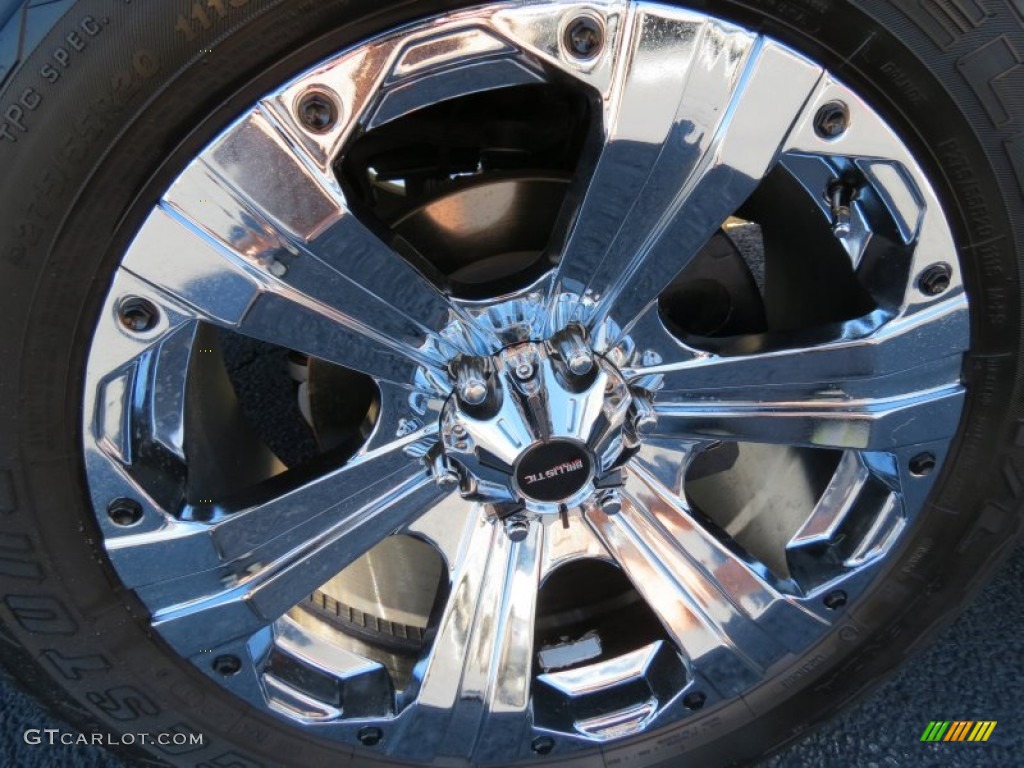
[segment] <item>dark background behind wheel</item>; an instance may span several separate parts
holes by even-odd
[[[763,764],[775,768],[847,765],[863,768],[994,768],[1021,765],[1024,752],[1024,653],[1024,549],[1022,545],[978,599],[924,652],[913,659],[897,676],[839,719]],[[89,747],[51,747],[25,745],[22,735],[26,728],[67,728],[9,683],[0,682],[0,764],[28,768],[119,768],[125,764],[101,750]],[[995,720],[999,722],[987,744],[952,743],[922,744],[919,739],[929,721],[939,719]]]

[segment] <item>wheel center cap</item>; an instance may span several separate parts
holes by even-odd
[[[525,508],[536,513],[554,513],[583,504],[639,445],[636,426],[641,414],[650,413],[642,392],[633,392],[617,369],[607,360],[592,352],[582,329],[573,325],[544,342],[524,343],[506,349],[492,357],[459,358],[451,366],[454,393],[441,412],[441,443],[430,459],[437,481],[457,486],[464,497],[514,509]]]
[[[516,464],[514,475],[516,487],[525,498],[544,503],[562,503],[574,497],[593,479],[594,471],[593,462],[588,452],[581,446],[565,440],[554,440],[536,445],[525,452]]]

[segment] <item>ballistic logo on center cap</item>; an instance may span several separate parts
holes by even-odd
[[[592,477],[592,463],[589,455],[580,445],[564,440],[553,440],[533,447],[523,454],[516,467],[515,476],[519,490],[530,499],[543,502],[554,503],[567,500],[580,491]]]

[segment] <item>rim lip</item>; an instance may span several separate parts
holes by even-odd
[[[480,306],[491,306],[495,303],[493,300],[485,299],[478,300],[464,299],[455,299],[452,301],[467,305]],[[949,439],[950,449],[950,454],[953,453],[951,446],[961,438],[961,431],[958,426],[955,434]],[[143,333],[154,338],[158,335],[156,331],[152,330]],[[946,467],[944,466],[944,462],[940,462],[943,466],[940,466],[940,471],[935,474],[944,475]],[[679,725],[679,720],[671,722],[666,726],[670,728]],[[390,30],[380,33],[381,38],[391,34],[394,30]],[[925,177],[931,183],[935,177],[933,174],[926,174]],[[542,283],[547,280],[548,275],[543,275],[536,283]],[[634,734],[634,736],[639,735],[644,735],[648,736],[652,733],[657,731],[645,731],[641,734]],[[232,121],[228,121],[228,124],[223,128],[221,132],[226,132],[230,127]],[[907,542],[907,538],[905,536],[901,538],[901,545],[905,545]],[[722,17],[711,14],[702,14],[711,18]],[[954,225],[952,221],[947,216],[946,220],[950,226]],[[887,118],[883,118],[888,126],[893,124]],[[913,155],[913,159],[921,163],[923,162],[918,159],[918,155]],[[886,559],[891,560],[893,555],[897,553],[890,553]],[[872,586],[878,586],[877,579],[872,581]],[[517,293],[523,295],[526,293],[526,289],[524,289]],[[88,430],[86,429],[82,436],[84,439],[87,435]],[[863,89],[858,89],[856,93],[862,93]],[[376,38],[370,38],[369,40],[361,41],[364,42],[371,41]],[[102,514],[97,508],[96,514]],[[771,38],[771,36],[763,35],[763,37]],[[871,103],[872,109],[874,105],[873,100]],[[97,324],[97,329],[93,329],[94,333],[98,328],[98,322]],[[431,17],[420,20],[429,20]],[[901,140],[906,140],[900,135]],[[802,52],[801,50],[801,55],[806,55]],[[942,211],[946,211],[944,207]],[[88,470],[85,471],[88,475]],[[692,11],[696,13],[698,11]],[[359,43],[355,43],[357,46]],[[332,58],[333,56],[328,57]]]

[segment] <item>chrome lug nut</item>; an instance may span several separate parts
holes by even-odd
[[[579,326],[573,325],[565,329],[556,339],[555,346],[559,355],[573,374],[581,376],[590,372],[594,366],[593,352],[587,344],[585,332]]]
[[[488,378],[489,368],[487,361],[482,358],[463,358],[455,364],[455,386],[459,399],[468,406],[477,406],[483,404],[487,399],[490,393],[490,387]]]
[[[478,405],[483,403],[486,399],[488,392],[487,384],[482,380],[474,378],[469,378],[459,383],[459,397],[466,403],[470,405]]]
[[[657,422],[657,417],[653,409],[649,403],[641,398],[637,398],[634,402],[635,414],[633,420],[633,425],[635,432],[639,435],[651,434]]]
[[[526,539],[529,534],[530,528],[530,521],[525,515],[518,513],[511,515],[504,520],[506,534],[512,542],[520,542]]]
[[[436,482],[443,490],[453,490],[459,486],[460,481],[458,473],[450,468],[442,474],[436,476]]]
[[[603,512],[607,515],[611,516],[619,514],[622,508],[622,502],[620,494],[614,490],[607,490],[602,493],[599,498],[599,503]]]
[[[461,483],[461,477],[459,473],[441,450],[434,450],[427,458],[429,469],[435,481],[440,488],[446,491],[454,491]]]

